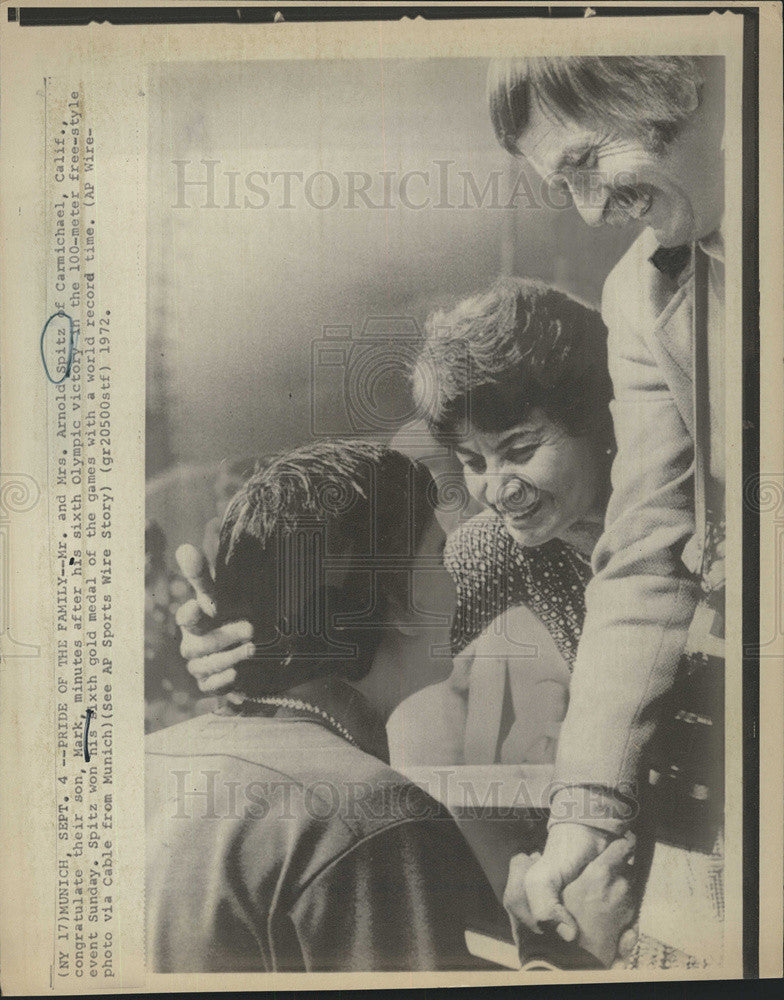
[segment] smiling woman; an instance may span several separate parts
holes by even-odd
[[[464,761],[479,764],[513,761],[538,764],[552,762],[585,611],[584,592],[591,575],[589,557],[603,521],[614,442],[609,409],[611,387],[606,365],[606,331],[598,313],[561,292],[529,279],[505,278],[446,312],[435,313],[427,323],[428,336],[412,373],[413,393],[425,423],[439,443],[452,447],[462,465],[468,491],[486,510],[459,527],[449,538],[445,561],[458,589],[458,608],[451,642],[457,666],[450,683],[427,695],[428,727],[405,726],[406,733],[427,729],[426,740],[408,739],[407,759]]]
[[[606,364],[606,332],[598,313],[561,292],[525,278],[500,279],[488,292],[471,297],[449,312],[438,312],[427,321],[428,338],[413,372],[413,392],[425,420],[437,441],[452,445],[463,467],[467,488],[481,505],[500,514],[509,533],[521,545],[536,546],[557,537],[569,540],[582,533],[586,524],[600,525],[609,489],[609,470],[614,445],[609,405],[612,391]]]
[[[584,592],[591,575],[589,557],[603,521],[614,442],[609,406],[612,390],[606,364],[606,330],[597,312],[559,291],[527,278],[504,278],[447,311],[435,312],[426,323],[427,337],[412,371],[412,391],[423,421],[439,443],[452,448],[461,463],[468,491],[485,510],[460,526],[449,537],[444,561],[457,587],[458,605],[451,637],[456,668],[450,681],[407,703],[395,728],[405,735],[404,746],[394,748],[405,761],[487,764],[506,762],[546,764],[554,759],[558,730],[566,708],[570,675],[585,613]]]
[[[515,425],[504,433],[482,432],[471,427],[468,435],[455,444],[455,451],[463,466],[466,484],[471,495],[484,506],[492,508],[501,516],[509,533],[521,545],[534,546],[568,534],[573,525],[588,519],[599,520],[602,514],[602,499],[606,498],[607,484],[603,480],[601,460],[594,442],[589,438],[571,435],[542,411],[535,408],[526,421]]]

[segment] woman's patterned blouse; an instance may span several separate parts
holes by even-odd
[[[464,523],[448,537],[443,560],[455,583],[457,591],[457,608],[452,633],[452,653],[456,656],[497,617],[511,607],[525,605],[542,621],[568,663],[573,666],[585,615],[585,589],[591,577],[589,562],[571,545],[556,539],[537,547],[527,548],[518,544],[507,531],[501,518],[489,512],[483,512]]]

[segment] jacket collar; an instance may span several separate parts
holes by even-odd
[[[689,262],[691,254],[691,247],[688,243],[674,248],[660,247],[648,258],[655,268],[670,279],[677,281],[682,272]]]
[[[677,281],[682,278],[691,258],[691,243],[671,248],[667,247],[658,247],[649,259],[656,269],[671,279]],[[704,253],[713,259],[724,263],[724,239],[721,223],[713,232],[697,242]]]
[[[389,764],[389,749],[384,721],[360,692],[351,685],[334,676],[329,676],[308,681],[279,693],[282,699],[294,702],[301,702],[320,710],[346,730],[360,749]],[[232,714],[249,715],[273,715],[278,718],[299,719],[319,724],[335,732],[335,728],[324,717],[291,705],[266,704],[260,699],[252,699],[239,694],[233,694],[226,699],[228,712]]]

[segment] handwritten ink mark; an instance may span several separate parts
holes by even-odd
[[[42,331],[40,341],[40,349],[41,357],[45,373],[49,381],[54,385],[58,385],[63,382],[70,376],[73,358],[73,354],[78,340],[78,332],[75,332],[74,323],[73,319],[62,310],[58,310],[47,319]],[[64,318],[68,320],[69,325],[68,348],[65,371],[63,375],[60,379],[55,379],[51,376],[45,356],[44,345],[47,331],[50,324],[55,318]]]
[[[88,763],[91,761],[88,744],[90,721],[94,713],[94,709],[87,707],[86,712],[85,723],[83,733],[83,751],[84,761]]]

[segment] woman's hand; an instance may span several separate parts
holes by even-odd
[[[214,586],[207,559],[202,551],[191,545],[183,545],[175,552],[182,574],[194,589],[195,597],[183,604],[177,611],[176,620],[182,631],[181,654],[188,662],[188,670],[195,678],[201,691],[206,694],[217,694],[229,689],[236,679],[236,666],[254,654],[252,625],[247,621],[239,621],[223,624],[217,624],[218,611],[214,595]]]

